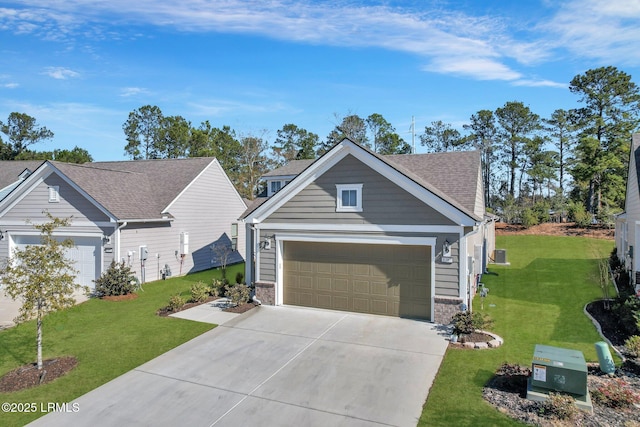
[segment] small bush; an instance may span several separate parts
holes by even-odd
[[[168,311],[176,312],[180,310],[184,305],[185,304],[185,300],[178,294],[177,294],[170,297],[168,306],[166,307],[170,310]]]
[[[556,418],[562,420],[570,420],[576,415],[578,410],[575,404],[574,398],[568,395],[550,392],[547,400],[540,405],[539,414],[547,418]]]
[[[101,277],[95,280],[95,294],[101,297],[104,296],[117,296],[131,294],[138,286],[138,282],[130,268],[123,262],[118,264],[114,261],[112,261],[108,269],[102,273]]]
[[[636,335],[630,337],[625,341],[624,345],[626,349],[628,354],[632,357],[636,358],[640,358],[640,336]]]
[[[489,327],[492,322],[488,317],[479,312],[464,311],[456,313],[453,317],[452,324],[453,322],[453,334],[458,335],[467,335],[472,333],[477,330],[481,330]]]
[[[217,279],[213,279],[209,292],[212,296],[217,297],[224,297],[225,295],[225,282],[221,280]]]
[[[229,299],[236,305],[239,305],[247,302],[249,297],[250,291],[246,285],[242,284],[236,284],[230,285],[225,286],[226,294]]]
[[[236,274],[235,281],[237,284],[241,284],[243,282],[244,274],[241,272],[239,272]]]
[[[594,401],[602,405],[613,408],[624,408],[632,406],[635,403],[640,403],[640,395],[631,388],[627,382],[619,378],[614,378],[603,385],[596,388],[591,394]]]
[[[568,213],[569,219],[576,223],[577,226],[582,227],[587,227],[591,225],[592,217],[590,213],[586,211],[585,207],[580,203],[574,202],[569,205]]]
[[[529,228],[531,227],[539,224],[539,219],[537,214],[533,209],[527,208],[522,211],[522,224],[525,228]]]
[[[207,300],[210,295],[210,291],[203,281],[199,281],[192,285],[190,290],[191,292],[191,300],[195,302],[203,302]]]

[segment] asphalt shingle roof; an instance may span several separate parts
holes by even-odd
[[[188,158],[184,159],[173,159],[103,162],[76,164],[51,161],[49,162],[118,219],[158,219],[162,217],[163,210],[212,162],[214,158]]]

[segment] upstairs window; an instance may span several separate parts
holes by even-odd
[[[278,192],[281,188],[281,181],[272,181],[271,184],[271,192],[274,193]]]
[[[335,186],[337,190],[336,208],[336,212],[362,212],[362,184],[339,184]]]
[[[55,203],[59,202],[59,186],[49,186],[48,189],[48,199],[49,203]]]

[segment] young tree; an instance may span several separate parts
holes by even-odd
[[[158,106],[145,105],[136,110],[130,112],[128,119],[123,125],[123,129],[128,143],[125,147],[125,153],[129,155],[133,160],[148,159],[154,159],[159,157],[158,148],[160,144],[161,134],[161,130],[164,118],[161,110]]]
[[[493,164],[496,159],[495,149],[496,127],[495,118],[492,111],[488,110],[481,110],[472,115],[470,119],[471,123],[463,125],[464,130],[472,131],[469,135],[465,137],[465,143],[471,143],[475,149],[481,151],[482,173],[484,185],[485,199],[488,206],[492,205],[490,189],[492,184],[492,168]]]
[[[281,129],[277,131],[277,137],[274,144],[271,148],[276,158],[276,164],[280,166],[287,164],[290,160],[309,159],[314,159],[316,155],[316,147],[319,143],[319,139],[318,135],[307,131],[306,129],[300,128],[293,124],[285,124]]]
[[[65,257],[65,249],[73,247],[74,243],[69,239],[60,242],[52,235],[57,228],[70,225],[70,218],[63,219],[54,217],[49,213],[45,212],[49,221],[42,224],[34,224],[35,228],[41,232],[41,245],[30,245],[21,250],[17,249],[13,251],[13,256],[0,270],[0,276],[8,294],[14,299],[21,298],[23,302],[16,321],[21,322],[36,317],[36,328],[37,364],[41,379],[44,377],[42,355],[42,324],[44,316],[48,313],[71,307],[75,302],[72,294],[81,287],[74,283],[76,272],[72,266],[72,261]]]
[[[624,186],[629,152],[629,142],[632,132],[637,130],[640,120],[640,93],[637,85],[631,81],[631,76],[610,66],[589,70],[583,74],[575,76],[570,83],[570,91],[580,96],[579,101],[585,103],[584,107],[576,109],[578,142],[575,148],[576,164],[572,171],[574,180],[587,185],[586,204],[587,211],[593,214],[598,214],[604,202],[621,207],[623,203],[625,190]]]
[[[54,133],[45,127],[41,127],[36,123],[36,119],[24,113],[13,112],[8,116],[7,123],[0,121],[0,131],[7,136],[9,142],[4,142],[0,137],[0,160],[13,160],[30,146],[41,141],[53,138]]]
[[[445,123],[440,120],[431,122],[431,126],[426,126],[423,135],[420,135],[421,145],[426,146],[429,152],[445,152],[456,149],[458,147],[464,142],[459,132],[450,125]]]
[[[507,167],[509,171],[509,184],[508,191],[510,196],[515,197],[516,173],[523,150],[524,145],[529,141],[532,134],[540,128],[540,117],[521,102],[514,101],[505,103],[503,107],[496,110],[495,114],[499,125],[498,136],[501,143],[499,150],[502,154],[504,163]]]

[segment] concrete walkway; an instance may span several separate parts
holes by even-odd
[[[228,426],[258,425],[263,426],[415,426],[448,344],[433,324],[404,319],[293,307],[261,306],[241,315],[78,398],[69,407],[78,411],[49,413],[32,424],[38,426],[107,426],[140,425]]]

